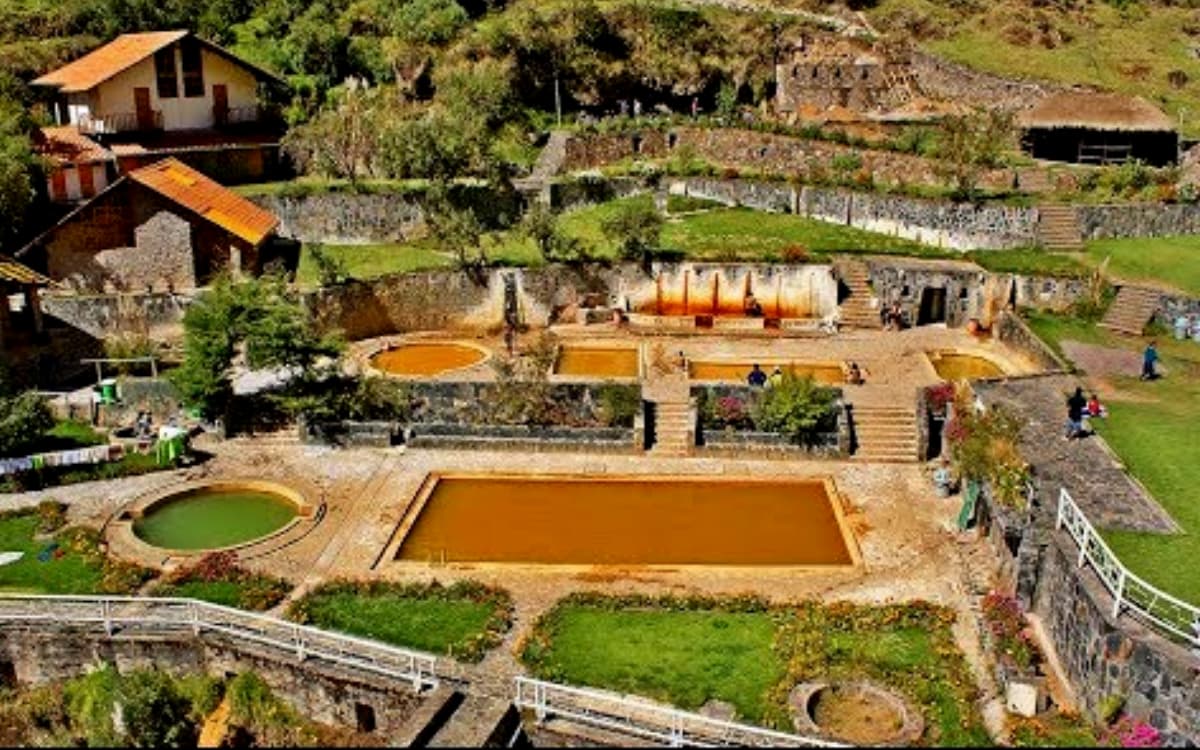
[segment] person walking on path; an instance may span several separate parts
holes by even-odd
[[[1155,368],[1156,363],[1159,358],[1156,348],[1156,342],[1151,340],[1143,352],[1141,380],[1153,380],[1158,377]]]
[[[1070,396],[1067,401],[1067,431],[1066,438],[1069,439],[1083,436],[1083,415],[1087,402],[1083,394],[1082,388],[1077,387],[1073,395]]]

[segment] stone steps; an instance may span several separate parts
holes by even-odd
[[[1061,251],[1077,251],[1085,249],[1076,213],[1072,206],[1061,204],[1046,204],[1038,207],[1039,217],[1037,230],[1040,243],[1046,250]]]
[[[1099,324],[1100,326],[1122,334],[1141,335],[1144,328],[1153,317],[1160,303],[1160,293],[1152,289],[1127,285],[1120,288],[1116,298]]]
[[[487,695],[473,692],[466,697],[429,741],[428,747],[506,747],[510,739],[520,728],[520,715],[510,698]]]
[[[659,456],[689,456],[694,446],[695,425],[690,403],[685,401],[663,401],[655,402],[655,442],[650,453]]]
[[[918,439],[915,410],[901,407],[885,407],[855,406],[852,411],[854,432],[856,441],[855,459],[868,462],[903,463],[916,462],[918,458]]]
[[[389,740],[391,745],[397,747],[425,747],[450,719],[465,699],[464,694],[442,683],[426,696],[421,704]]]
[[[879,324],[879,315],[877,310],[870,305],[873,294],[869,282],[869,270],[865,264],[860,261],[843,261],[837,265],[838,275],[851,293],[842,303],[839,313],[839,321],[844,327],[865,328],[877,328]]]

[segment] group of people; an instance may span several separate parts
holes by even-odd
[[[766,387],[780,385],[783,381],[783,372],[781,366],[776,366],[769,376],[760,366],[758,363],[754,363],[750,372],[747,377],[748,384],[753,387]]]
[[[1085,436],[1091,432],[1087,425],[1088,420],[1095,418],[1103,418],[1107,416],[1107,411],[1095,393],[1091,394],[1089,398],[1084,397],[1082,388],[1077,387],[1074,392],[1067,400],[1067,427],[1066,436],[1068,440]]]

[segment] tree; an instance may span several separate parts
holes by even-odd
[[[17,238],[33,199],[33,189],[32,172],[35,163],[28,134],[28,117],[22,107],[12,101],[0,100],[0,247]]]
[[[336,96],[334,104],[325,108],[310,121],[292,128],[283,138],[283,147],[295,162],[300,170],[348,179],[354,184],[362,176],[371,174],[375,171],[380,142],[378,127],[377,94],[357,79],[350,79]]]
[[[0,394],[0,456],[17,456],[24,453],[55,425],[55,418],[46,400],[36,393],[32,391],[8,396]]]
[[[194,746],[195,731],[188,718],[190,701],[179,692],[171,677],[165,673],[155,670],[138,670],[122,676],[119,680],[116,698],[123,717],[128,741],[133,747],[144,748],[169,747],[173,748]]]
[[[482,283],[484,270],[489,262],[482,244],[483,228],[474,211],[469,208],[456,208],[449,199],[449,185],[439,182],[430,186],[426,206],[426,223],[431,237],[441,250],[454,256],[457,268],[468,273],[478,283]]]
[[[652,202],[643,200],[634,200],[621,203],[614,214],[602,220],[601,225],[602,233],[617,244],[620,257],[626,260],[638,260],[644,265],[648,265],[652,251],[659,243],[664,222]]]
[[[549,262],[568,262],[580,259],[583,255],[583,249],[579,240],[564,233],[561,229],[558,218],[549,206],[541,202],[535,202],[525,214],[520,225],[520,230],[523,235],[533,241],[543,259]]]
[[[335,368],[342,346],[340,339],[317,330],[310,312],[280,277],[267,277],[236,284],[222,277],[184,315],[184,362],[170,375],[186,402],[198,408],[208,419],[224,415],[232,398],[232,371],[239,355],[250,369],[285,368],[294,380],[304,383],[320,380]]]
[[[1004,154],[1013,142],[1015,131],[1013,113],[1007,111],[995,110],[981,110],[968,115],[951,117],[943,121],[938,151],[939,172],[953,184],[955,199],[970,200],[976,198],[979,181],[986,170],[1000,166]]]

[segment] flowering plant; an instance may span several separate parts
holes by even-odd
[[[1132,719],[1126,716],[1116,723],[1109,731],[1106,745],[1127,748],[1153,748],[1162,746],[1162,737],[1160,732],[1150,724],[1140,719]]]

